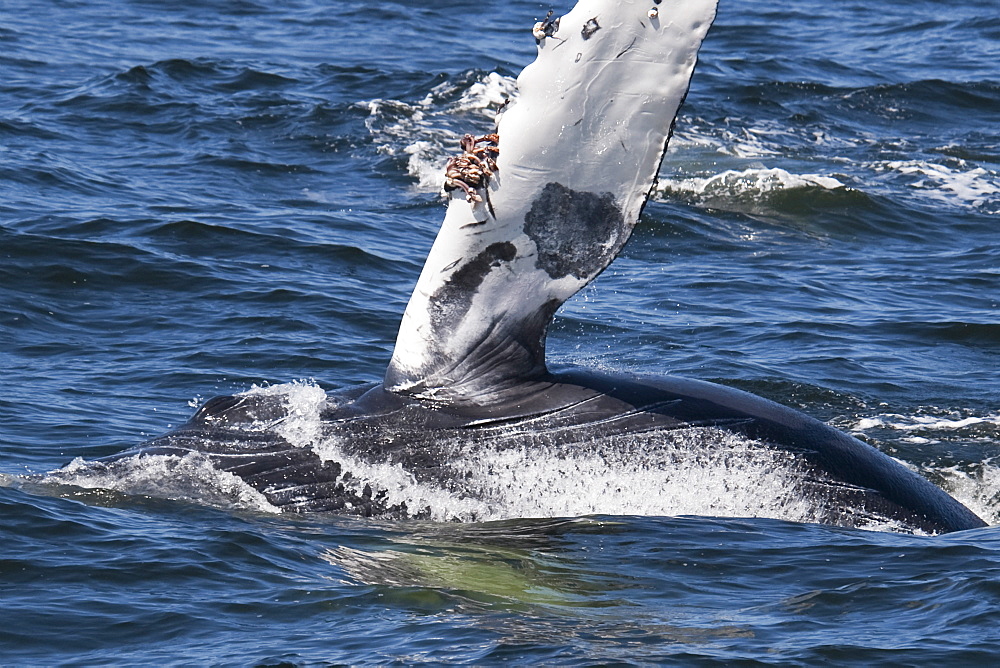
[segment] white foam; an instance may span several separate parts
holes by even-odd
[[[953,417],[945,417],[933,415],[905,415],[892,413],[862,418],[850,427],[850,431],[859,432],[879,428],[886,428],[901,431],[931,430],[936,431],[953,431],[976,425],[986,424],[1000,427],[1000,415]]]
[[[493,520],[511,517],[548,517],[599,514],[622,515],[698,515],[783,518],[803,522],[813,518],[813,511],[795,492],[795,474],[786,456],[725,432],[694,429],[611,438],[570,452],[557,446],[505,448],[502,444],[470,453],[463,471],[490,506]]]
[[[1000,524],[1000,468],[988,460],[969,471],[963,470],[956,466],[938,470],[937,473],[944,477],[944,486],[947,491],[986,522],[992,525]]]
[[[262,428],[273,429],[288,442],[298,447],[307,447],[317,442],[322,434],[321,411],[328,403],[328,395],[312,378],[295,382],[264,386],[253,385],[243,396],[284,396],[288,415],[277,424],[265,424]]]
[[[107,489],[129,494],[193,501],[225,508],[236,508],[265,512],[282,512],[261,494],[237,476],[214,468],[209,457],[199,452],[185,455],[141,455],[121,459],[109,464],[85,461],[81,457],[42,478],[41,483],[73,485],[77,487]],[[274,431],[291,443],[300,447],[308,447],[320,438],[322,427],[320,415],[328,400],[325,391],[311,380],[264,386],[253,385],[243,396],[279,396],[285,399],[287,416],[277,421],[265,421],[249,426],[251,430]]]
[[[672,151],[694,147],[711,150],[718,155],[750,159],[771,158],[782,154],[784,143],[778,137],[784,138],[786,142],[790,134],[788,129],[742,128],[735,131],[726,126],[714,126],[706,127],[691,121],[682,125],[670,141]]]
[[[981,208],[1000,204],[1000,174],[980,167],[973,167],[963,160],[958,160],[951,166],[945,164],[916,160],[907,161],[887,161],[876,163],[872,167],[879,172],[893,172],[909,177],[909,187],[916,190],[925,197],[950,204],[961,204]]]
[[[870,144],[873,140],[866,137],[841,137],[807,126],[786,125],[776,122],[759,122],[749,125],[743,125],[736,119],[724,119],[721,123],[694,118],[682,118],[670,146],[675,149],[695,147],[710,150],[717,156],[733,157],[743,160],[766,160],[789,154],[789,147],[822,147],[827,154],[831,149],[848,149]]]
[[[197,452],[185,456],[165,455],[144,455],[122,459],[108,465],[98,464],[77,458],[64,467],[50,473],[39,481],[43,484],[64,484],[89,489],[107,489],[129,494],[192,501],[224,508],[236,508],[261,512],[276,513],[281,511],[268,502],[266,498],[235,475],[215,469],[208,457]]]
[[[662,179],[654,195],[661,198],[678,193],[696,197],[700,199],[737,198],[799,188],[816,187],[831,190],[845,187],[843,183],[833,177],[814,174],[793,174],[781,168],[751,168],[740,171],[728,170],[710,176],[672,179]]]
[[[482,79],[473,83],[468,89],[463,92],[460,98],[449,111],[471,111],[476,112],[489,119],[493,119],[497,108],[516,95],[517,87],[516,78],[502,75],[495,72],[490,72]]]
[[[826,160],[845,164],[864,190],[885,190],[886,186],[879,181],[893,179],[888,191],[898,193],[900,183],[915,196],[937,204],[974,208],[992,212],[1000,211],[1000,172],[959,158],[895,160],[865,162],[853,157],[832,156],[829,152],[844,149],[855,155],[859,150],[869,153],[880,149],[883,140],[870,136],[839,136],[807,127],[788,127],[772,122],[745,126],[733,119],[725,119],[721,123],[689,118],[682,120],[672,141],[666,171],[672,171],[671,163],[690,173],[706,173],[718,164],[733,170],[693,179],[677,179],[670,190],[711,197],[718,180],[727,181],[743,173],[739,170],[768,172],[759,163],[780,161],[791,152],[802,154],[821,146]],[[804,174],[790,182],[778,184],[780,188],[807,186],[834,187],[828,175]],[[744,191],[752,193],[757,186],[751,178]],[[765,182],[763,192],[776,189]],[[714,194],[724,197],[733,193],[722,191]]]
[[[441,191],[444,179],[444,169],[448,159],[459,152],[458,141],[464,132],[481,133],[492,131],[494,114],[503,102],[516,94],[516,79],[492,71],[463,89],[450,81],[439,84],[419,102],[413,104],[396,100],[377,99],[361,103],[370,113],[365,125],[378,145],[379,152],[388,155],[407,155],[408,174],[417,180],[416,187],[421,192]],[[456,116],[473,116],[475,120],[458,130],[454,129]]]
[[[420,514],[429,510],[431,519],[442,521],[483,517],[489,515],[489,510],[480,500],[447,490],[437,485],[420,482],[415,476],[399,464],[387,463],[372,463],[348,454],[336,439],[331,439],[314,448],[321,458],[339,462],[345,472],[351,475],[344,482],[345,486],[360,494],[367,483],[376,493],[385,492],[387,505],[405,504],[411,514]]]
[[[796,492],[796,465],[786,454],[769,450],[758,444],[718,430],[693,429],[619,437],[567,447],[544,444],[545,434],[527,440],[521,432],[512,440],[502,433],[454,442],[445,447],[454,453],[453,477],[462,486],[449,489],[420,481],[396,464],[371,464],[345,454],[342,445],[332,440],[316,448],[322,457],[337,460],[355,477],[353,484],[360,489],[366,483],[386,492],[389,504],[405,503],[412,513],[430,509],[431,518],[441,521],[481,521],[517,518],[571,517],[594,514],[671,516],[684,514],[741,517],[766,517],[802,521],[815,521],[817,511]]]
[[[444,180],[444,173],[449,156],[442,147],[425,140],[418,140],[403,148],[402,151],[410,156],[407,163],[409,175],[417,179],[416,189],[427,192],[434,191],[442,188]]]

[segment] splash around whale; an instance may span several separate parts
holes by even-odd
[[[545,333],[558,307],[603,271],[625,245],[655,184],[666,147],[696,64],[698,51],[715,17],[716,0],[666,0],[647,3],[582,0],[567,15],[535,24],[538,58],[519,75],[517,95],[498,114],[496,134],[462,139],[462,153],[449,163],[445,180],[451,202],[405,312],[384,381],[327,395],[315,387],[260,390],[209,400],[180,428],[104,460],[74,464],[65,471],[102,480],[125,475],[142,461],[168,462],[175,476],[193,461],[244,486],[270,508],[291,511],[326,511],[373,516],[476,520],[513,516],[607,513],[755,515],[850,526],[892,526],[900,529],[945,532],[985,526],[982,520],[942,490],[874,448],[791,409],[733,388],[681,378],[639,378],[574,369],[550,370],[545,361]],[[711,501],[692,508],[678,489]]]

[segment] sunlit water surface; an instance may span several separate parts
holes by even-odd
[[[967,664],[988,662],[1000,649],[1000,535],[992,528],[936,537],[841,529],[776,519],[758,499],[777,492],[767,462],[738,462],[716,469],[689,462],[686,483],[624,460],[611,466],[509,453],[522,488],[471,523],[281,515],[239,482],[191,463],[152,462],[114,480],[73,476],[74,462],[109,455],[181,423],[208,397],[231,392],[284,392],[301,402],[305,430],[316,393],[381,378],[407,298],[443,214],[441,168],[466,130],[484,131],[535,49],[529,28],[549,7],[523,1],[441,2],[34,2],[12,0],[0,15],[0,412],[0,663],[42,665],[415,663],[581,663]],[[798,408],[875,445],[940,484],[991,523],[1000,517],[1000,244],[1000,19],[991,0],[949,5],[912,0],[886,5],[725,1],[705,47],[653,200],[622,258],[557,314],[547,345],[553,362],[648,374],[675,374],[733,385]],[[61,478],[25,477],[62,468]]]

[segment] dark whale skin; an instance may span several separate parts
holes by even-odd
[[[525,384],[519,393],[497,404],[441,406],[387,391],[379,384],[361,386],[330,395],[329,408],[322,413],[324,437],[337,439],[351,456],[370,462],[400,464],[418,480],[475,497],[475,489],[464,488],[454,443],[490,443],[492,447],[515,447],[536,442],[539,434],[570,449],[604,438],[623,435],[662,440],[677,430],[705,429],[708,449],[712,433],[725,432],[750,439],[760,447],[790,454],[802,472],[797,490],[815,509],[817,522],[854,527],[888,520],[905,529],[939,533],[983,527],[986,523],[941,489],[873,447],[797,411],[743,391],[711,383],[674,377],[643,378],[569,369]],[[355,477],[337,461],[325,460],[310,448],[293,446],[275,431],[260,425],[279,424],[288,411],[281,396],[244,395],[212,398],[180,428],[99,462],[111,467],[125,458],[142,455],[204,453],[216,468],[237,475],[281,509],[296,512],[332,512],[395,518],[428,516],[430,509],[389,503],[384,492]]]

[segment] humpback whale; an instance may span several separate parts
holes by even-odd
[[[458,498],[482,498],[489,495],[482,475],[472,474],[477,454],[484,450],[562,453],[645,457],[652,465],[669,467],[679,452],[693,448],[706,458],[731,453],[734,439],[786,473],[782,502],[808,506],[811,521],[854,527],[889,521],[905,529],[944,532],[985,526],[982,520],[943,490],[875,448],[792,409],[739,390],[706,382],[673,377],[647,378],[548,367],[545,356],[546,331],[558,307],[601,273],[625,245],[655,184],[679,108],[687,93],[701,44],[715,17],[717,0],[582,0],[568,13],[554,20],[551,14],[534,26],[538,55],[517,78],[517,95],[498,112],[495,134],[465,137],[445,176],[448,202],[444,220],[402,317],[394,350],[383,381],[328,394],[318,405],[319,429],[304,445],[285,431],[294,410],[281,393],[253,392],[210,399],[180,428],[89,465],[111,471],[129,460],[154,455],[205,457],[216,470],[237,476],[279,508],[293,512],[324,511],[396,518],[430,516],[432,507],[401,499],[365,465],[389,464]],[[315,444],[335,442],[341,459]]]

